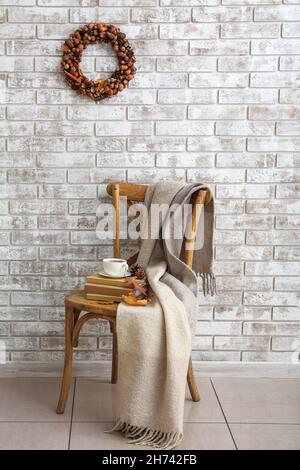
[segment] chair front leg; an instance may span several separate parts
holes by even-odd
[[[112,364],[111,381],[112,385],[117,383],[118,375],[118,343],[116,329],[116,325],[115,321],[111,322],[110,321],[110,326],[113,338],[112,353]]]
[[[195,378],[193,368],[192,361],[190,357],[189,363],[187,376],[187,380],[189,388],[190,393],[193,401],[197,402],[200,401],[200,396]]]
[[[66,306],[65,313],[65,349],[64,368],[62,381],[60,395],[56,411],[59,415],[60,414],[64,413],[67,400],[69,392],[70,385],[72,377],[72,363],[73,353],[72,340],[74,324],[74,315],[73,308],[69,306]]]

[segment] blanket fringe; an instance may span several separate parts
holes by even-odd
[[[214,274],[210,273],[197,273],[197,280],[199,281],[201,277],[202,283],[202,289],[204,296],[209,295],[213,296],[217,293],[216,284],[216,280]]]
[[[138,426],[134,426],[129,423],[118,420],[111,431],[120,431],[125,434],[126,438],[128,439],[128,443],[140,445],[147,445],[154,448],[159,449],[171,449],[175,447],[180,443],[183,438],[183,433],[177,432],[165,432],[157,430],[152,429],[147,427]]]

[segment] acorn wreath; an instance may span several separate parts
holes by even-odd
[[[102,23],[97,23],[84,26],[69,35],[69,37],[62,46],[63,57],[61,63],[62,68],[68,85],[79,94],[85,95],[94,100],[99,101],[105,98],[110,97],[124,90],[127,86],[129,81],[133,79],[136,71],[135,65],[136,59],[132,48],[126,36],[120,29],[113,25]],[[119,68],[107,79],[103,79],[91,80],[86,77],[80,68],[82,53],[89,44],[95,44],[98,43],[110,43],[117,56],[119,64]]]

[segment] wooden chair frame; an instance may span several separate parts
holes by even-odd
[[[111,383],[116,383],[118,374],[118,348],[116,326],[117,304],[110,304],[106,305],[85,299],[84,292],[76,292],[65,297],[65,355],[63,375],[59,400],[56,411],[59,414],[64,413],[69,391],[72,375],[72,368],[73,348],[77,348],[80,331],[85,322],[91,319],[108,320],[113,337]],[[144,201],[147,188],[147,185],[120,182],[122,183],[108,183],[107,190],[108,194],[112,196],[112,200],[115,210],[115,216],[113,250],[114,257],[120,257],[120,197],[126,196],[129,201],[140,202]],[[191,226],[193,237],[187,240],[189,249],[184,249],[182,259],[188,266],[192,267],[196,234],[203,205],[210,201],[212,196],[209,189],[204,188],[195,193],[192,198],[192,222]],[[190,358],[187,376],[187,380],[192,399],[194,401],[199,401],[200,397],[194,375],[192,362]],[[136,261],[136,255],[127,260],[129,265]],[[81,312],[86,312],[81,316]]]

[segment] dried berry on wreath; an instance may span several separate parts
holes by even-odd
[[[70,34],[69,37],[62,46],[63,57],[61,63],[62,68],[68,85],[79,94],[87,96],[95,101],[99,101],[105,98],[110,97],[125,89],[128,85],[129,81],[133,79],[136,71],[135,64],[136,60],[133,49],[129,43],[125,34],[120,31],[120,29],[113,25],[102,23],[93,23],[83,27]],[[80,69],[80,65],[83,51],[90,44],[95,44],[97,43],[110,43],[117,56],[119,67],[109,78],[105,79],[89,80]]]

